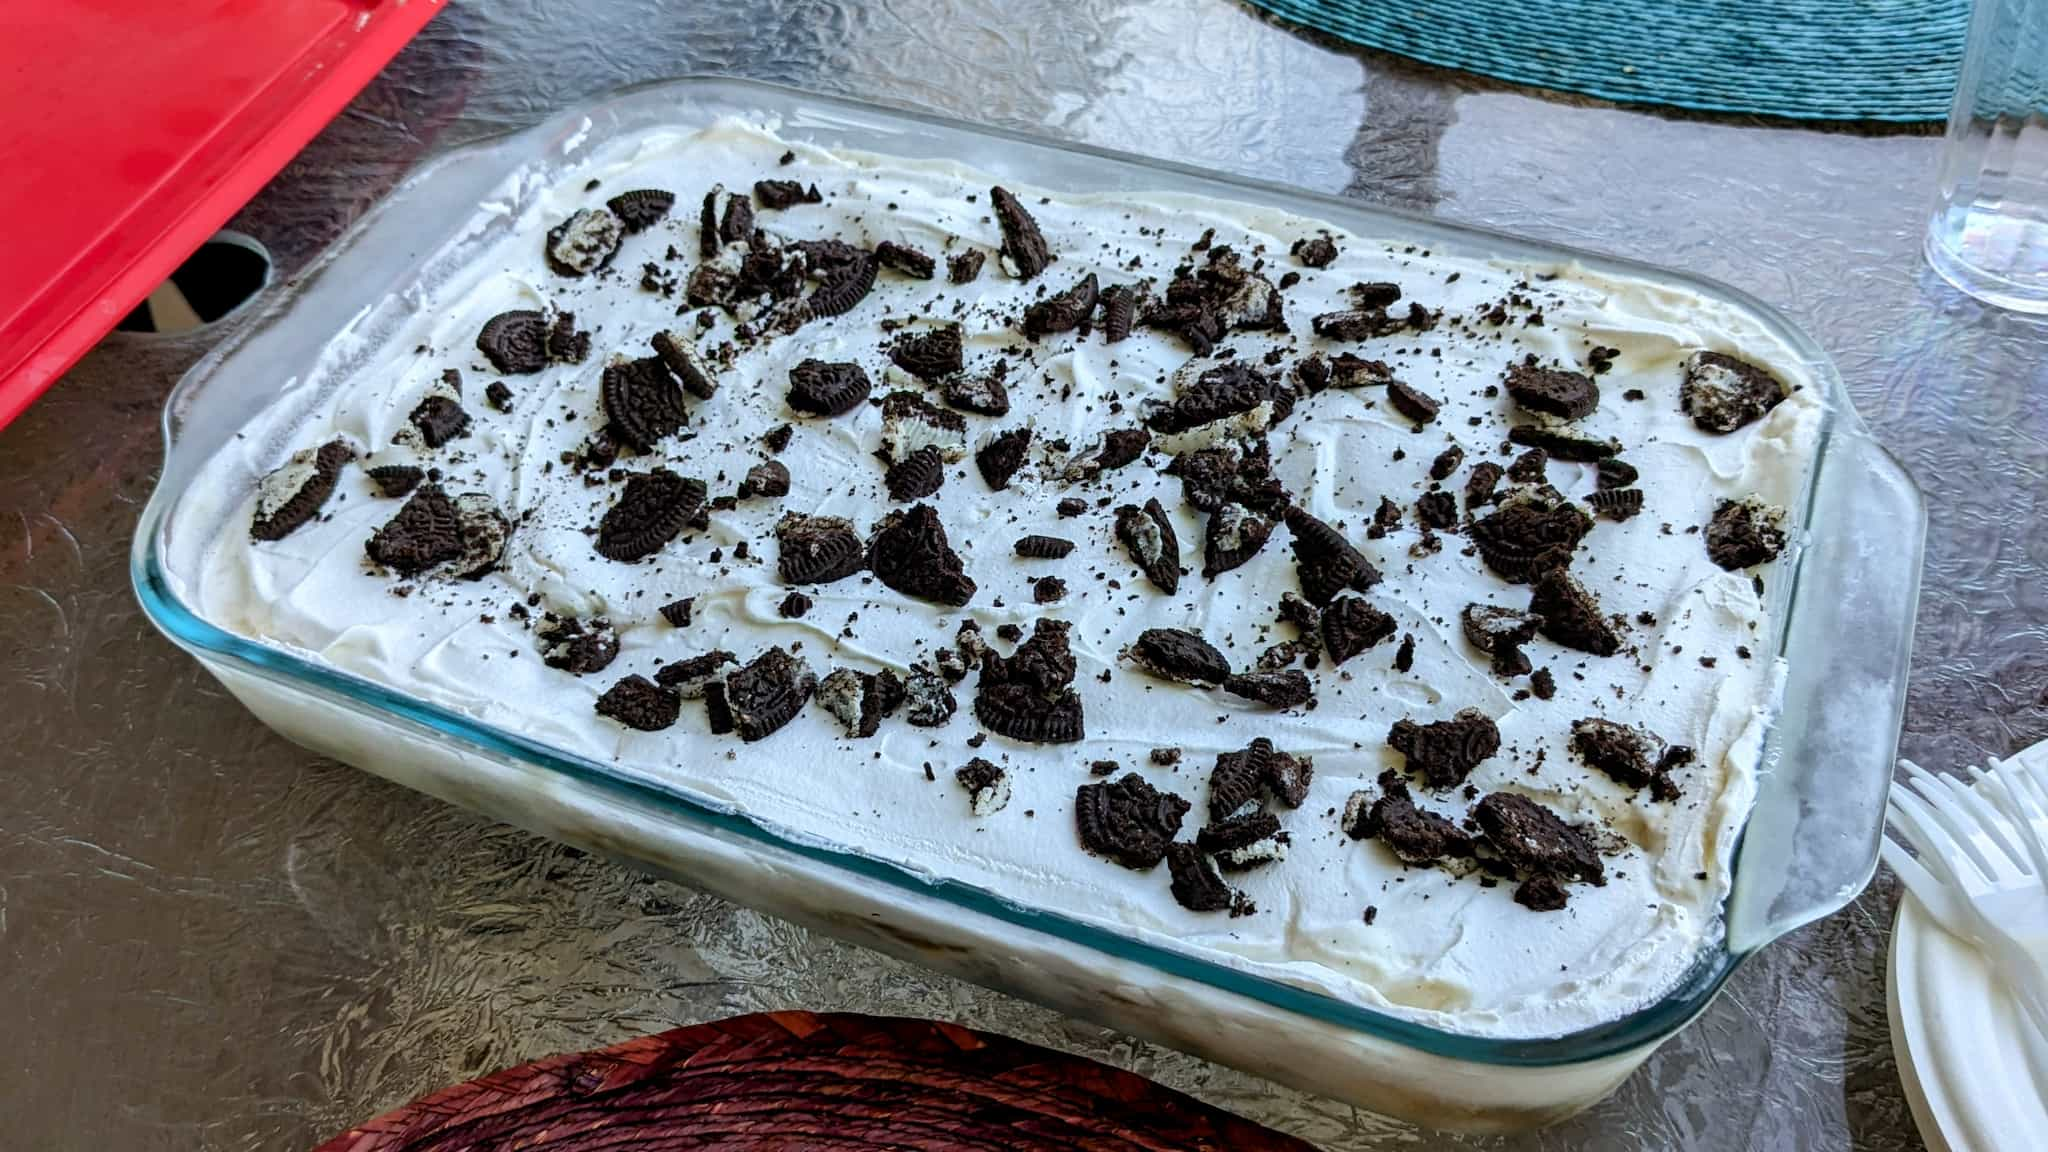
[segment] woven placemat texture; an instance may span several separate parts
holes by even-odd
[[[1969,0],[1250,0],[1277,16],[1355,43],[1422,61],[1518,83],[1630,103],[1810,120],[1924,121],[1944,119],[1954,90],[1969,16]]]

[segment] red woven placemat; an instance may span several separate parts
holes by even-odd
[[[1010,1039],[940,1023],[845,1014],[785,1012],[745,1016],[651,1035],[600,1050],[548,1058],[437,1092],[331,1139],[316,1152],[596,1152],[801,1149],[1004,1150],[1314,1152],[1307,1144],[1254,1125],[1127,1072]]]

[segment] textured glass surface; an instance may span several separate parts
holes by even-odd
[[[1884,878],[1849,911],[1771,947],[1610,1102],[1561,1128],[1510,1142],[1429,1136],[1065,1019],[534,840],[309,756],[273,737],[143,622],[125,586],[126,542],[159,460],[156,413],[170,382],[219,337],[115,337],[0,439],[0,976],[6,988],[0,1122],[21,1146],[292,1148],[435,1086],[519,1059],[736,1011],[799,1006],[949,1017],[1102,1057],[1332,1147],[1915,1148],[1884,1034],[1882,952],[1894,887]],[[2047,334],[1953,294],[1914,260],[1934,143],[1711,124],[1552,104],[1326,49],[1211,0],[1068,5],[902,3],[883,5],[496,5],[452,8],[238,220],[292,273],[428,151],[526,123],[623,83],[707,68],[931,106],[956,115],[1328,190],[1695,270],[1733,283],[1784,309],[1833,354],[1864,415],[1930,494],[1934,520],[1905,750],[1932,763],[2006,752],[2047,732],[2047,529],[2035,516],[2048,460]]]

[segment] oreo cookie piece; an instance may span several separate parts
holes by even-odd
[[[694,605],[694,597],[682,597],[663,604],[658,611],[671,626],[679,628],[686,627],[691,623]]]
[[[1381,795],[1368,806],[1363,803],[1366,793],[1356,793],[1346,809],[1345,832],[1354,839],[1379,839],[1401,862],[1420,867],[1452,859],[1469,857],[1474,853],[1471,837],[1449,819],[1417,806],[1404,780],[1390,772],[1380,777]]]
[[[1210,514],[1205,525],[1203,576],[1208,579],[1241,566],[1250,561],[1266,544],[1274,528],[1272,521],[1238,504],[1229,502]]]
[[[1321,632],[1324,649],[1333,664],[1340,665],[1362,652],[1394,636],[1399,627],[1393,617],[1357,596],[1346,595],[1337,597],[1321,613]]]
[[[1561,911],[1568,903],[1568,893],[1556,879],[1547,875],[1536,875],[1522,881],[1514,891],[1513,898],[1516,902],[1534,911]]]
[[[880,451],[884,458],[898,463],[924,447],[933,447],[947,463],[957,461],[965,457],[967,442],[965,420],[959,414],[933,406],[912,391],[900,390],[889,393],[883,400]]]
[[[990,198],[1002,235],[1000,254],[1007,268],[1016,278],[1028,281],[1042,273],[1055,259],[1035,220],[1014,195],[999,185],[991,189]]]
[[[1058,577],[1047,575],[1033,581],[1033,597],[1035,603],[1043,605],[1057,602],[1065,597],[1067,589],[1065,581]]]
[[[1285,418],[1292,410],[1296,397],[1284,383],[1235,358],[1198,371],[1191,382],[1181,385],[1172,404],[1157,407],[1147,416],[1146,423],[1157,434],[1185,433],[1229,420],[1220,437],[1251,435]],[[1182,373],[1200,366],[1194,361]]]
[[[799,592],[790,591],[778,605],[778,615],[785,619],[799,619],[808,613],[814,602],[811,598]]]
[[[1197,633],[1186,629],[1168,628],[1146,629],[1125,651],[1125,656],[1146,672],[1158,678],[1182,683],[1215,685],[1227,680],[1233,672],[1226,657]]]
[[[547,344],[550,327],[544,313],[534,310],[510,310],[494,316],[483,325],[476,340],[476,347],[499,373],[510,375],[538,373],[550,363]]]
[[[1522,651],[1522,647],[1533,640],[1542,622],[1541,618],[1530,613],[1490,605],[1468,604],[1461,611],[1461,627],[1466,639],[1478,650],[1490,656],[1494,675],[1505,677],[1527,674],[1531,667],[1529,659]]]
[[[655,334],[651,339],[651,344],[658,358],[685,390],[701,399],[711,399],[718,389],[716,379],[697,351],[693,340],[685,333],[678,331],[663,331]]]
[[[1345,341],[1360,341],[1394,334],[1404,330],[1409,326],[1403,319],[1391,316],[1382,308],[1354,308],[1316,315],[1312,320],[1312,329],[1316,335],[1325,339]]]
[[[1517,363],[1508,367],[1503,385],[1511,398],[1521,409],[1542,415],[1568,420],[1580,420],[1597,410],[1600,398],[1599,388],[1591,377],[1576,372]]]
[[[998,359],[987,371],[975,373],[960,372],[949,377],[941,384],[941,397],[950,407],[987,416],[1004,416],[1010,411],[1010,400],[1005,381],[1008,369],[1007,361]]]
[[[425,472],[417,466],[392,464],[376,466],[366,469],[366,474],[376,488],[378,495],[388,499],[408,495],[425,479]]]
[[[1435,421],[1441,409],[1441,402],[1397,378],[1387,383],[1389,401],[1395,409],[1414,423],[1419,428]]]
[[[1680,389],[1680,407],[1703,432],[1729,434],[1763,417],[1789,394],[1784,385],[1766,370],[1727,354],[1700,350],[1688,359]]]
[[[867,549],[868,567],[884,585],[904,595],[952,606],[965,606],[976,592],[976,583],[966,575],[961,559],[952,549],[936,509],[922,502],[909,509],[889,512],[874,530]]]
[[[1454,787],[1464,781],[1473,768],[1499,751],[1501,741],[1498,727],[1490,717],[1476,709],[1469,708],[1459,711],[1451,720],[1420,724],[1405,718],[1394,723],[1387,738],[1388,745],[1405,756],[1409,772],[1420,774],[1427,786],[1437,789]]]
[[[934,495],[942,486],[945,476],[945,461],[938,448],[927,444],[888,467],[885,477],[886,486],[892,501],[905,502],[920,500]]]
[[[1595,597],[1566,571],[1560,568],[1547,571],[1536,582],[1529,610],[1542,619],[1539,629],[1542,635],[1564,646],[1600,656],[1611,656],[1621,648],[1621,637],[1614,625],[1602,612]]]
[[[1129,337],[1135,322],[1139,301],[1137,291],[1127,285],[1113,285],[1101,292],[1099,303],[1100,324],[1106,343],[1115,344]]]
[[[928,382],[937,382],[964,369],[964,359],[961,327],[957,324],[947,324],[924,331],[906,333],[895,339],[888,352],[892,362],[915,377]]]
[[[1456,531],[1458,524],[1458,514],[1455,497],[1449,491],[1426,492],[1417,498],[1415,508],[1417,519],[1427,528],[1446,531]]]
[[[485,394],[487,402],[499,412],[511,412],[515,405],[515,397],[510,388],[501,380],[492,382],[486,387]]]
[[[1657,773],[1666,748],[1662,740],[1644,729],[1590,716],[1572,724],[1571,749],[1585,764],[1628,788],[1640,789],[1650,784]]]
[[[725,666],[738,663],[736,655],[727,650],[714,650],[700,655],[666,663],[660,666],[655,675],[656,682],[665,688],[671,689],[684,699],[702,698],[711,684],[722,675]]]
[[[816,677],[803,662],[780,647],[769,649],[750,663],[726,676],[722,701],[735,729],[744,742],[755,742],[773,734],[797,716],[816,688]]]
[[[931,728],[944,725],[956,713],[957,705],[946,676],[921,663],[912,666],[904,686],[904,695],[906,720],[914,726]]]
[[[1785,547],[1786,538],[1781,526],[1782,512],[1752,500],[1719,502],[1706,529],[1705,540],[1709,558],[1724,570],[1735,571],[1766,563],[1776,558]]]
[[[1223,682],[1224,691],[1278,709],[1296,708],[1308,704],[1313,698],[1313,689],[1305,673],[1295,669],[1240,673],[1230,677]]]
[[[536,633],[542,658],[546,666],[581,675],[602,671],[615,659],[620,647],[617,634],[607,617],[597,617],[587,623],[571,616],[545,625]]]
[[[600,396],[613,436],[640,453],[651,453],[659,442],[686,426],[688,416],[682,391],[660,357],[652,356],[633,359],[616,359],[604,368],[600,384]]]
[[[1169,844],[1166,855],[1170,878],[1170,892],[1178,904],[1193,912],[1224,912],[1232,906],[1236,895],[1223,880],[1214,861],[1195,845],[1183,842]]]
[[[1252,440],[1232,441],[1213,447],[1178,453],[1164,471],[1181,479],[1184,498],[1198,510],[1215,514],[1232,504],[1240,504],[1270,519],[1283,515],[1291,496],[1271,470],[1270,448],[1263,438]]]
[[[798,204],[820,204],[823,199],[815,184],[807,186],[795,180],[764,179],[756,181],[752,192],[765,208],[778,211],[785,210]]]
[[[970,249],[949,256],[947,262],[949,283],[962,284],[972,282],[978,278],[985,264],[986,253],[978,249]]]
[[[675,692],[657,685],[643,676],[635,674],[623,677],[596,699],[595,708],[598,714],[640,731],[654,732],[670,728],[679,717],[681,700]]]
[[[1327,362],[1327,388],[1347,391],[1367,387],[1391,387],[1396,381],[1391,368],[1383,361],[1360,357],[1346,351],[1333,357]]]
[[[1074,542],[1063,538],[1033,534],[1019,538],[1014,546],[1014,553],[1021,557],[1036,559],[1062,559],[1071,553],[1075,546]]]
[[[1316,236],[1298,239],[1290,246],[1290,253],[1305,266],[1320,269],[1334,262],[1340,250],[1327,233]]]
[[[590,350],[591,340],[589,333],[577,329],[574,314],[566,311],[556,313],[549,326],[546,338],[546,352],[550,360],[566,363],[582,363],[587,357]]]
[[[1604,885],[1604,871],[1597,850],[1588,836],[1567,824],[1548,809],[1517,793],[1494,792],[1482,797],[1472,812],[1493,851],[1521,874]]]
[[[1006,806],[1011,796],[1011,788],[1004,770],[986,759],[975,757],[955,772],[955,780],[968,793],[970,814],[981,819],[994,814]]]
[[[1464,450],[1454,443],[1442,451],[1432,461],[1428,473],[1432,481],[1440,482],[1447,479],[1462,466],[1465,456]]]
[[[865,547],[852,523],[842,518],[788,513],[777,523],[778,573],[783,581],[790,584],[822,584],[834,582],[857,573],[865,567]]]
[[[1260,811],[1267,778],[1262,757],[1272,749],[1269,741],[1262,747],[1255,742],[1253,746],[1237,751],[1217,754],[1209,782],[1209,813],[1211,822],[1219,822]]]
[[[858,364],[850,362],[826,362],[810,357],[791,367],[789,374],[790,386],[787,396],[787,405],[799,412],[826,417],[842,415],[868,400],[872,385],[866,373]]]
[[[864,738],[873,736],[879,727],[880,715],[870,715],[862,706],[872,675],[847,668],[838,668],[827,674],[818,684],[814,697],[818,704],[842,723],[849,736]]]
[[[605,208],[580,209],[546,234],[544,252],[548,264],[557,274],[579,278],[608,264],[618,249],[624,230],[621,220]]]
[[[653,189],[636,189],[620,193],[606,201],[606,207],[628,234],[637,234],[656,224],[668,214],[675,200],[674,194],[665,190]]]
[[[1516,425],[1509,429],[1509,441],[1519,445],[1544,449],[1550,457],[1570,462],[1590,463],[1619,454],[1623,447],[1618,440],[1582,434],[1563,427],[1543,425]]]
[[[1289,808],[1297,808],[1305,801],[1313,775],[1313,762],[1310,757],[1281,752],[1273,749],[1270,741],[1262,737],[1253,740],[1248,749],[1261,769],[1268,789],[1277,801]]]
[[[365,544],[366,551],[372,561],[403,576],[410,577],[461,558],[464,550],[461,521],[455,503],[438,483],[419,486],[391,520],[374,532]]]
[[[874,286],[878,261],[870,255],[862,254],[851,262],[828,271],[804,301],[810,315],[817,317],[835,317],[850,311],[864,300]]]
[[[1088,335],[1090,319],[1097,305],[1099,292],[1097,277],[1091,272],[1067,290],[1044,298],[1026,307],[1022,316],[1021,330],[1027,338],[1036,341],[1051,335],[1080,329],[1082,336]]]
[[[755,465],[749,469],[738,488],[739,498],[780,498],[786,496],[791,489],[791,475],[787,466],[776,460],[769,460]]]
[[[1284,517],[1292,535],[1292,546],[1304,596],[1317,607],[1328,605],[1344,588],[1366,591],[1382,579],[1381,573],[1334,528],[1297,506],[1289,506]]]
[[[1002,490],[1008,487],[1009,482],[1024,463],[1034,433],[1028,426],[998,433],[987,440],[975,453],[977,469],[990,489]]]
[[[1075,796],[1077,831],[1084,849],[1094,854],[1108,857],[1130,869],[1144,871],[1152,869],[1165,857],[1190,806],[1183,797],[1156,789],[1134,771],[1112,781],[1080,785]]]
[[[763,435],[762,440],[764,445],[770,452],[779,454],[787,448],[793,436],[794,430],[793,426],[787,423],[782,423]]]
[[[438,448],[452,440],[465,436],[471,425],[471,417],[454,397],[436,392],[424,397],[409,415],[409,421],[418,432],[428,448]]]
[[[353,448],[346,440],[336,439],[315,448],[300,450],[259,481],[250,532],[254,541],[271,542],[283,539],[314,518],[324,506],[336,486],[343,468],[356,456]]]
[[[630,476],[618,501],[600,519],[596,547],[599,554],[614,561],[631,562],[655,553],[704,513],[708,491],[702,481],[681,476],[663,467]]]
[[[1244,871],[1265,864],[1286,859],[1289,840],[1276,816],[1266,812],[1253,812],[1211,823],[1197,832],[1196,845],[1202,852],[1210,854],[1221,868],[1228,871]]]
[[[1116,511],[1115,534],[1138,567],[1157,588],[1170,595],[1177,592],[1180,573],[1178,538],[1168,514],[1156,498],[1150,500],[1141,508],[1135,505],[1122,505]]]
[[[936,262],[931,256],[911,246],[891,241],[882,241],[874,247],[874,256],[881,266],[893,269],[917,279],[928,280],[935,278]]]
[[[1032,633],[1008,658],[991,651],[984,658],[975,701],[976,718],[990,730],[1015,739],[1043,743],[1066,743],[1080,741],[1084,735],[1082,704],[1071,686],[1077,671],[1068,643],[1068,622],[1040,617]]]
[[[1069,460],[1062,473],[1062,478],[1069,483],[1084,483],[1094,480],[1103,473],[1125,467],[1141,458],[1152,442],[1152,434],[1142,427],[1107,430],[1091,449]]]
[[[1491,461],[1482,461],[1475,464],[1468,476],[1464,491],[1467,514],[1476,514],[1476,510],[1483,505],[1493,502],[1498,484],[1504,474],[1502,467]]]
[[[1610,457],[1599,461],[1596,466],[1596,488],[1602,491],[1628,488],[1634,486],[1639,478],[1638,469],[1616,457]]]
[[[1644,495],[1641,489],[1633,488],[1595,490],[1586,500],[1599,517],[1614,521],[1625,521],[1634,517],[1643,510]]]
[[[1588,514],[1545,485],[1518,489],[1499,503],[1495,511],[1474,521],[1467,530],[1487,567],[1512,583],[1530,583],[1548,571],[1568,567],[1578,546],[1593,525]]]

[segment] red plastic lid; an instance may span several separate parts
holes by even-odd
[[[442,0],[178,0],[109,4],[101,0],[34,0],[8,4],[7,33],[0,40],[0,153],[14,160],[0,188],[0,423],[3,427],[141,301],[286,163],[441,7]]]

